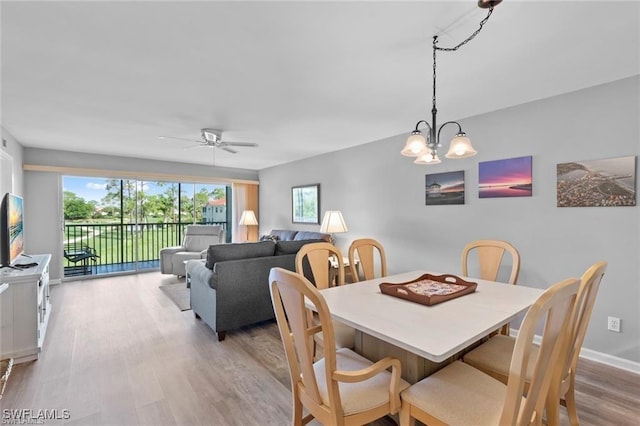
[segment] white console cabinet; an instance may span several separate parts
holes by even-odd
[[[0,359],[13,358],[15,363],[25,362],[37,359],[42,347],[51,310],[49,298],[49,272],[50,254],[44,254],[21,258],[19,263],[37,263],[37,265],[23,270],[4,268],[0,270],[0,283],[10,284],[0,297]]]

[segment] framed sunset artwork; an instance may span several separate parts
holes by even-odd
[[[528,197],[532,196],[532,156],[526,156],[507,159],[482,162],[479,163],[479,198],[516,197]]]

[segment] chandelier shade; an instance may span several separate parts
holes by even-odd
[[[449,150],[445,156],[446,158],[453,159],[458,159],[470,157],[476,155],[477,151],[472,147],[470,139],[466,135],[465,133],[458,133],[451,141]]]
[[[414,130],[408,138],[406,142],[405,146],[401,152],[402,155],[410,157],[418,157],[426,148],[426,139],[419,130]]]

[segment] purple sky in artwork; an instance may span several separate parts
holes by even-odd
[[[484,162],[479,162],[479,185],[507,185],[531,183],[532,167],[531,156]]]

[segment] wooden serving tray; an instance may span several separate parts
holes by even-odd
[[[433,305],[474,292],[477,286],[476,282],[468,282],[457,276],[449,274],[438,275],[424,274],[423,275],[411,281],[399,283],[382,283],[378,285],[382,293],[429,306]]]

